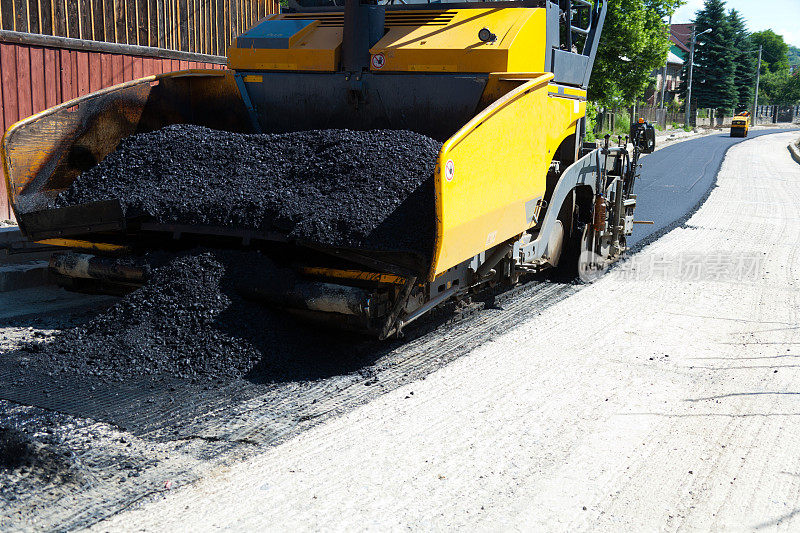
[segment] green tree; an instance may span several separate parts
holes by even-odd
[[[788,61],[790,68],[796,68],[800,67],[800,48],[794,47],[796,46],[789,45],[788,56]]]
[[[651,71],[664,65],[669,47],[669,40],[665,20],[683,0],[615,0],[608,3],[608,11],[600,41],[589,87],[589,98],[604,106],[628,105],[642,95],[650,80]]]
[[[759,94],[759,103],[766,105],[795,105],[800,104],[800,72],[795,72],[793,76],[786,70],[779,72],[768,72],[762,76]]]
[[[800,105],[800,70],[796,70],[791,76],[789,76],[784,87],[784,92],[785,104]]]
[[[762,46],[762,74],[768,71],[774,73],[788,70],[789,66],[788,55],[789,47],[784,41],[783,37],[768,29],[751,34],[751,40],[755,48]]]
[[[734,63],[735,67],[734,78],[737,94],[737,101],[735,106],[738,110],[751,108],[753,98],[756,64],[756,55],[752,53],[752,42],[746,28],[744,21],[735,9],[731,9],[728,15],[728,21],[731,28],[733,39],[733,47],[737,54]]]
[[[735,82],[736,62],[739,51],[735,49],[735,34],[725,10],[724,0],[706,0],[703,9],[697,12],[695,20],[693,21],[696,34],[692,90],[692,101],[699,108],[712,108],[722,110],[736,107],[739,96]],[[685,97],[688,80],[688,61],[684,68],[681,94]],[[712,29],[710,33],[702,33],[708,29]]]
[[[800,77],[790,75],[790,47],[785,42],[782,36],[770,30],[753,33],[751,38],[755,46],[762,45],[762,58],[761,81],[759,95],[759,102],[765,104],[779,105],[796,104],[800,98],[800,88],[798,88]]]

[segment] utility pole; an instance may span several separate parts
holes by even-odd
[[[665,88],[666,84],[667,69],[669,57],[669,51],[663,67],[662,68],[662,82],[660,98],[660,109],[664,109]],[[671,37],[671,21],[672,15],[670,15],[668,25],[668,31]]]
[[[689,128],[690,124],[691,94],[692,88],[692,81],[694,57],[694,52],[696,37],[703,34],[711,32],[713,28],[708,28],[699,34],[695,35],[694,25],[692,31],[692,36],[690,48],[689,65],[687,93],[685,105],[685,126]]]
[[[689,65],[685,106],[685,127],[687,128],[691,126],[690,122],[691,96],[692,85],[693,65],[694,48],[695,40],[695,31],[693,25],[692,30],[690,46]]]
[[[758,52],[758,57],[756,77],[756,81],[754,101],[752,119],[753,125],[757,125],[757,115],[756,115],[758,103],[758,97],[760,77],[761,59],[762,51],[762,47],[760,44]]]

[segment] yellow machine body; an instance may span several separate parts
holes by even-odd
[[[440,27],[424,25],[420,26],[388,25],[388,33],[370,49],[371,55],[383,54],[385,60],[379,70],[373,60],[370,68],[374,71],[471,72],[542,72],[544,68],[545,9],[506,8],[502,9],[488,9],[450,10],[442,13],[443,17],[449,17],[445,25]],[[495,42],[483,42],[475,38],[483,27],[488,28],[497,35]]]
[[[431,10],[388,12],[385,19],[386,34],[369,50],[372,56],[381,56],[381,60],[371,62],[370,69],[374,72],[404,71],[411,72],[543,72],[545,62],[545,10],[526,8],[478,9]],[[343,14],[273,14],[266,21],[292,21],[317,19],[314,27],[308,26],[287,38],[287,48],[266,48],[244,47],[234,44],[228,49],[229,67],[239,70],[323,71],[333,72],[338,70],[343,38]],[[476,37],[482,28],[491,28],[497,39],[492,42],[483,42]]]
[[[543,207],[547,171],[556,149],[567,136],[574,134],[577,121],[585,115],[585,96],[573,96],[559,95],[559,87],[549,83],[553,75],[547,72],[527,81],[498,100],[478,114],[445,143],[440,153],[436,173],[437,243],[431,279],[464,260],[535,226]]]
[[[480,99],[482,110],[465,123],[452,125],[451,130],[457,132],[444,142],[436,172],[437,239],[428,276],[430,280],[457,264],[536,225],[545,192],[547,171],[554,153],[564,139],[575,132],[578,121],[585,115],[585,90],[549,84],[554,74],[545,72],[546,9],[541,8],[459,9],[386,12],[385,33],[370,49],[370,71],[378,76],[384,73],[487,73],[489,77]],[[343,14],[275,14],[267,21],[319,21],[315,27],[302,30],[303,35],[285,48],[261,49],[233,44],[228,52],[231,67],[247,74],[243,81],[269,85],[272,81],[268,71],[337,71],[341,55]],[[496,39],[485,42],[478,38],[481,28],[489,28]],[[454,171],[448,180],[448,164]]]
[[[555,265],[546,252],[561,246],[553,219],[566,198],[553,159],[573,169],[576,184],[589,175],[586,157],[580,158],[580,122],[586,113],[586,90],[594,52],[581,54],[559,44],[559,4],[541,0],[543,7],[494,7],[489,4],[453,9],[388,9],[379,12],[379,34],[370,36],[354,54],[343,12],[285,13],[271,16],[237,38],[228,51],[229,71],[196,70],[157,75],[108,88],[53,107],[10,127],[0,147],[11,202],[23,231],[30,239],[97,253],[110,253],[193,234],[199,243],[206,238],[238,239],[245,244],[261,240],[265,248],[319,253],[320,263],[296,264],[298,273],[314,279],[351,286],[377,285],[396,302],[377,330],[374,322],[367,328],[383,337],[472,283],[485,283],[490,260],[499,259],[510,245],[529,265]],[[393,242],[378,250],[327,249],[314,243],[295,243],[275,231],[256,232],[245,228],[189,227],[126,219],[118,202],[113,200],[52,210],[50,201],[83,173],[116,149],[125,137],[181,123],[246,133],[269,133],[332,128],[412,130],[443,142],[434,170],[434,208],[428,215],[435,230],[433,249],[424,257],[392,248]],[[359,16],[371,10],[379,6],[358,5]],[[600,37],[587,31],[594,48]]]

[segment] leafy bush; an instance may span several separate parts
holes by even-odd
[[[631,118],[629,113],[625,112],[621,112],[616,114],[615,121],[615,125],[613,133],[620,135],[627,135],[630,131]]]
[[[586,142],[594,142],[596,139],[594,132],[596,127],[597,111],[597,107],[595,103],[587,101],[586,110]]]

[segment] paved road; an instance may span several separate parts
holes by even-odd
[[[406,385],[263,453],[155,502],[97,525],[96,531],[183,530],[424,530],[707,531],[746,530],[797,531],[800,526],[800,456],[797,452],[799,360],[800,221],[795,212],[800,199],[800,169],[784,147],[797,134],[785,133],[732,148],[709,198],[684,226],[675,229],[639,253],[634,276],[620,268],[423,379]],[[700,271],[681,269],[681,253],[701,257]]]
[[[745,140],[771,133],[786,131],[786,129],[752,130],[748,138],[731,138],[728,133],[719,133],[677,143],[658,150],[652,154],[643,157],[641,177],[636,186],[636,192],[638,196],[636,215],[637,220],[653,220],[655,225],[637,225],[634,233],[628,241],[631,246],[682,218],[704,199],[713,183],[728,148]]]

